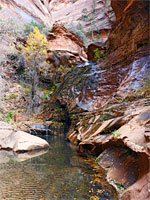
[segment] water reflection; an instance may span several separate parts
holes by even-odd
[[[117,200],[115,190],[108,186],[101,186],[107,184],[97,185],[92,185],[92,178],[94,173],[89,165],[82,159],[75,154],[75,150],[61,137],[50,137],[49,142],[52,148],[46,153],[37,157],[33,157],[25,161],[22,159],[22,162],[16,162],[16,160],[11,158],[7,163],[0,164],[0,199],[5,200],[64,200],[86,200],[91,198],[89,197],[96,195],[96,192],[98,189],[102,191],[99,195],[99,199],[107,200],[105,199]]]
[[[1,164],[4,163],[16,162],[20,162],[25,161],[32,158],[40,156],[48,152],[48,148],[46,149],[44,149],[32,151],[21,153],[17,153],[12,151],[0,150],[0,162]]]

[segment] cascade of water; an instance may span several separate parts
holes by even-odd
[[[81,91],[81,88],[78,88],[78,86],[74,86],[73,91],[77,94],[76,101],[77,105],[85,110],[91,111],[92,109],[95,97],[96,91],[98,87],[98,85],[101,79],[101,70],[98,66],[91,62],[86,61],[84,65],[83,64],[76,67],[83,68],[88,68],[87,73],[83,74],[84,77],[86,77],[84,81],[84,83]]]

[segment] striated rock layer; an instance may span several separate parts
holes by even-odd
[[[45,2],[44,4],[39,0],[1,0],[1,3],[2,9],[0,13],[0,15],[3,19],[7,18],[6,19],[13,17],[14,20],[15,18],[18,22],[29,23],[32,21],[38,22],[36,23],[42,22],[46,25],[51,25],[52,23],[50,19],[51,19],[51,15],[47,6],[48,2],[44,1]]]
[[[1,4],[2,8],[0,11],[0,17],[4,19],[8,19],[8,18],[12,17],[18,21],[16,22],[29,23],[32,21],[39,23],[43,23],[47,26],[51,27],[55,23],[64,24],[68,29],[73,31],[79,35],[83,39],[88,43],[92,40],[103,42],[107,40],[112,24],[115,18],[114,13],[110,5],[110,1],[100,0],[76,0],[78,1],[64,0],[60,1],[52,0],[51,1],[47,0],[41,1],[43,0],[1,0]],[[87,39],[88,34],[89,32],[89,42]]]

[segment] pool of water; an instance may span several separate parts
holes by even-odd
[[[97,173],[96,169],[93,169],[89,163],[82,158],[77,155],[75,147],[66,141],[63,137],[59,137],[49,136],[47,139],[51,146],[50,150],[18,154],[15,154],[11,152],[1,151],[0,154],[0,200],[67,200],[86,200],[90,199],[99,200],[108,200],[106,199],[114,200],[118,199],[115,189],[106,182],[103,170],[101,170],[102,172]],[[100,177],[99,181],[96,180]]]

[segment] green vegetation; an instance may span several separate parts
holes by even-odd
[[[28,84],[22,81],[19,81],[18,84],[19,84],[25,88],[27,88],[31,89],[31,84]]]
[[[31,90],[31,88],[24,88],[24,93],[26,94],[30,94]]]
[[[121,190],[123,189],[124,191],[126,188],[123,184],[119,183],[115,183],[117,187]]]
[[[98,162],[104,157],[104,154],[102,153],[101,152],[100,156],[97,157],[95,161]]]
[[[48,33],[51,29],[50,27],[47,27],[43,24],[36,23],[35,21],[31,21],[30,23],[25,24],[24,29],[23,30],[25,34],[29,35],[31,31],[32,33],[35,28],[36,28],[43,34],[47,35]]]
[[[74,3],[78,1],[79,0],[69,0],[73,3]]]
[[[11,122],[13,115],[13,111],[9,111],[7,117],[6,121],[9,123]]]
[[[3,99],[2,97],[2,101],[6,101],[7,99],[6,95],[4,93]]]
[[[71,118],[73,120],[76,116],[77,115],[73,114],[70,116],[70,120]]]
[[[0,4],[0,9],[1,11],[2,7]]]
[[[9,95],[9,98],[14,99],[19,96],[18,95],[17,93],[13,93]]]
[[[42,101],[44,101],[48,100],[48,95],[45,95],[41,97]]]
[[[117,131],[115,129],[112,133],[112,135],[116,137],[121,135],[122,134]]]
[[[95,60],[99,62],[102,58],[105,58],[105,52],[103,51],[101,51],[97,48],[96,47],[93,51],[95,55],[95,57],[94,55]]]
[[[117,183],[114,179],[110,179],[109,182],[114,184],[115,186],[116,184],[117,189],[118,187],[119,193],[123,193],[126,188],[122,183]]]
[[[101,115],[101,120],[104,121],[108,120],[110,118],[110,114],[108,113],[103,113],[102,117]]]
[[[17,42],[16,47],[17,49],[21,51],[23,48],[23,46],[21,42]]]
[[[100,60],[100,52],[98,48],[94,49],[93,51],[95,54],[94,58],[99,62]]]

